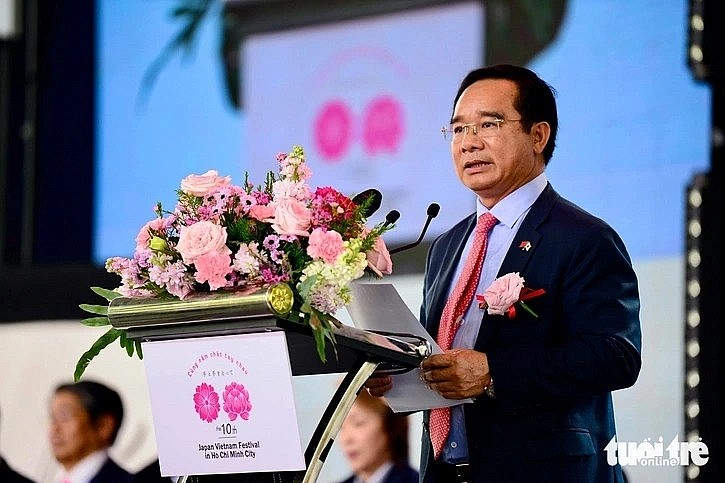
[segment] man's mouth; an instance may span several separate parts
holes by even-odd
[[[481,167],[492,164],[490,162],[481,160],[471,160],[473,161],[469,161],[464,164],[464,169],[468,169]]]

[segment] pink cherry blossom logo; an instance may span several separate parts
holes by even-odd
[[[201,420],[208,422],[212,422],[217,419],[220,410],[219,397],[218,393],[214,389],[214,387],[206,383],[203,383],[197,386],[193,398],[196,412],[198,413]]]
[[[223,395],[224,402],[223,407],[224,411],[228,414],[230,421],[236,420],[237,416],[244,420],[248,420],[252,406],[247,389],[243,385],[236,382],[232,382],[226,386]]]

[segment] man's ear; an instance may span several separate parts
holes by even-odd
[[[551,132],[550,125],[546,122],[538,122],[533,125],[531,129],[531,134],[533,142],[534,150],[537,154],[541,154],[546,146],[550,136]]]
[[[104,442],[107,447],[109,447],[112,445],[114,432],[116,428],[116,422],[113,416],[109,414],[103,414],[98,418],[96,426],[96,430],[98,434],[100,440]]]

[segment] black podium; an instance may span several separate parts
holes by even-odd
[[[345,373],[344,378],[328,404],[305,450],[304,457],[306,469],[302,471],[292,471],[185,475],[180,477],[177,483],[211,483],[244,482],[307,483],[316,481],[342,423],[364,383],[373,372],[402,373],[418,367],[422,359],[430,354],[430,347],[425,340],[411,335],[368,331],[342,324],[334,330],[335,344],[326,343],[326,363],[321,361],[316,351],[314,335],[310,327],[293,319],[289,314],[281,314],[274,290],[266,289],[247,294],[223,293],[206,294],[183,301],[119,297],[110,303],[108,312],[109,320],[114,327],[126,330],[127,338],[144,342],[173,340],[276,331],[284,331],[289,357],[290,370],[293,376],[318,374]],[[282,313],[290,307],[282,307]]]

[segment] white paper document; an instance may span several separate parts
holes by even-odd
[[[354,283],[350,285],[352,292],[352,301],[346,308],[354,325],[358,328],[366,330],[373,330],[415,335],[426,339],[431,345],[433,354],[442,353],[441,349],[415,317],[392,284],[364,283]],[[470,399],[454,400],[444,398],[437,392],[426,387],[420,378],[420,372],[417,368],[403,374],[393,375],[393,388],[384,395],[394,412],[410,412],[439,407],[446,407],[472,401]]]

